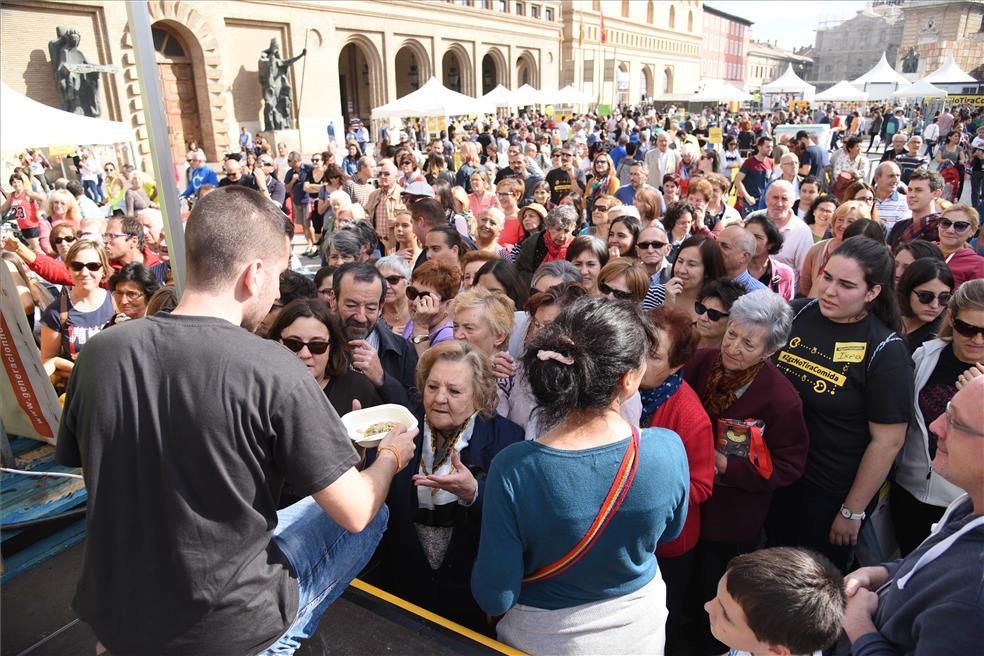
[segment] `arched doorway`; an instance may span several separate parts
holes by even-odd
[[[508,86],[504,80],[505,72],[505,66],[502,58],[498,51],[490,51],[482,58],[482,80],[481,85],[482,91],[482,95],[489,93],[497,86],[501,84]]]
[[[534,59],[530,54],[525,52],[518,57],[516,64],[517,88],[527,84],[535,88],[539,88],[538,73]]]
[[[449,50],[444,55],[442,61],[442,81],[444,86],[454,91],[461,93],[465,93],[464,77],[467,69],[459,54],[453,50]]]
[[[673,94],[674,79],[674,75],[673,68],[668,66],[664,69],[663,80],[663,94]]]
[[[643,66],[641,72],[641,76],[640,80],[641,84],[641,95],[645,98],[650,98],[654,95],[653,76],[650,66]]]
[[[340,52],[338,65],[339,75],[339,85],[341,104],[341,112],[347,126],[352,118],[359,118],[364,122],[368,122],[372,107],[372,86],[369,62],[363,49],[354,43],[348,43]]]
[[[426,52],[418,42],[408,41],[397,51],[394,64],[396,87],[396,97],[400,98],[418,89],[431,77],[431,73]]]
[[[184,162],[188,143],[193,140],[203,147],[203,138],[193,65],[187,43],[178,33],[165,23],[159,22],[152,25],[152,31],[159,77],[168,129],[168,140],[174,162]]]
[[[620,104],[630,104],[630,85],[629,68],[627,63],[623,62],[619,64],[615,73],[616,93],[616,102]]]

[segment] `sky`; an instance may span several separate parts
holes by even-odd
[[[753,22],[752,37],[757,40],[778,42],[779,47],[790,50],[800,47],[814,45],[815,29],[820,21],[841,20],[854,16],[856,12],[864,8],[867,3],[861,0],[712,0],[704,4],[744,18]]]

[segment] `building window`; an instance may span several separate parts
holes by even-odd
[[[530,10],[530,14],[531,18],[538,19],[540,18],[540,9],[539,5],[531,5]]]
[[[552,22],[554,21],[554,9],[552,8],[546,8],[545,11],[545,20]]]
[[[520,2],[516,2],[514,6],[515,6],[515,15],[520,16],[525,16],[525,11],[524,4]]]
[[[654,9],[653,0],[649,0],[647,6],[647,23],[652,24],[654,21]]]
[[[499,0],[498,3],[498,8],[500,12],[504,13],[508,13],[508,0]]]
[[[688,26],[687,28],[688,32],[693,32],[694,28],[694,16],[692,11],[690,11],[688,15]]]
[[[600,11],[601,9],[601,5],[600,0],[593,0],[592,3],[592,10],[595,11]]]
[[[621,13],[622,17],[629,17],[629,0],[622,0],[621,7]]]
[[[668,25],[670,29],[675,29],[675,9],[672,5],[669,9]]]
[[[491,4],[491,0],[479,0],[480,6],[482,9],[489,10],[492,8]]]

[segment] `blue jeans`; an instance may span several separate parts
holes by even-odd
[[[353,534],[338,526],[310,496],[278,512],[278,525],[272,538],[287,558],[297,579],[299,591],[299,602],[297,615],[293,623],[278,641],[265,650],[261,656],[287,654],[292,654],[301,646],[301,641],[313,635],[324,612],[337,599],[369,561],[386,529],[389,513],[385,504],[362,532]]]

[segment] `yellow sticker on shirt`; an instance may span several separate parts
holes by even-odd
[[[863,361],[866,352],[867,342],[836,342],[834,346],[833,362],[838,362],[859,363]]]

